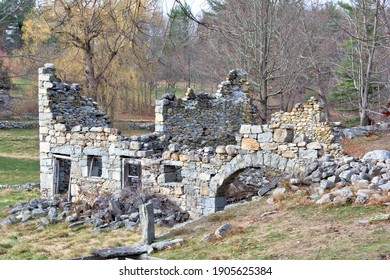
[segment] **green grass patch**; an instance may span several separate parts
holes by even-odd
[[[39,161],[37,160],[15,159],[0,157],[0,185],[7,184],[18,184],[35,183],[39,183]]]
[[[0,132],[0,153],[3,157],[5,156],[10,157],[33,158],[38,159],[39,155],[39,144],[38,129],[14,129],[10,130],[6,129],[2,129]]]
[[[39,146],[38,129],[14,129],[10,130],[0,130],[0,184],[14,184],[37,183],[39,182]]]
[[[18,202],[23,202],[40,197],[40,193],[39,189],[35,189],[26,191],[9,189],[3,189],[5,190],[0,190],[0,218],[4,217],[8,214],[3,210],[8,206],[12,206],[16,204]]]

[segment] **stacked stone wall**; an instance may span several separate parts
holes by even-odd
[[[0,121],[0,129],[29,129],[38,128],[39,126],[38,122],[33,122],[35,121],[29,122],[14,122],[4,121]]]
[[[156,102],[156,119],[155,132],[147,135],[127,137],[122,136],[118,130],[109,127],[110,120],[91,99],[81,96],[79,87],[75,84],[70,86],[60,81],[55,75],[55,68],[50,63],[40,70],[39,79],[39,88],[41,188],[42,194],[49,197],[55,195],[56,165],[60,159],[71,161],[69,191],[73,199],[81,199],[92,200],[99,196],[128,186],[125,176],[132,180],[130,173],[126,175],[124,163],[129,171],[132,164],[139,166],[141,172],[137,178],[142,191],[167,195],[181,207],[197,216],[211,213],[224,207],[226,203],[225,193],[231,181],[241,172],[249,168],[268,168],[291,174],[300,173],[310,163],[329,153],[336,155],[342,152],[338,144],[332,143],[331,127],[322,120],[323,110],[313,98],[305,106],[297,106],[293,112],[274,114],[270,125],[253,125],[255,109],[245,91],[247,84],[242,71],[231,71],[226,81],[222,82],[216,94],[196,94],[189,89],[184,99],[178,99],[172,94],[168,94]],[[91,171],[95,159],[99,162],[97,175]]]
[[[272,114],[270,124],[274,126],[287,125],[293,125],[294,133],[296,135],[303,135],[309,140],[313,142],[325,143],[329,144],[334,141],[334,137],[331,125],[325,121],[325,115],[323,106],[313,97],[311,97],[306,104],[303,105],[299,103],[295,105],[291,112],[277,112]]]
[[[298,132],[294,129],[294,125],[276,124],[269,125],[242,125],[240,129],[240,134],[236,135],[237,142],[244,150],[258,151],[260,150],[272,152],[286,158],[294,158],[307,161],[315,160],[324,155],[330,153],[334,155],[342,155],[343,153],[341,146],[337,143],[325,143],[316,141],[312,141],[303,134],[297,134]]]
[[[166,94],[163,99],[157,101],[155,109],[156,114],[155,125],[155,130],[165,134],[170,143],[177,143],[187,145],[191,147],[201,147],[234,144],[234,138],[242,124],[253,123],[256,109],[244,91],[245,83],[244,74],[236,70],[232,70],[229,74],[226,80],[219,85],[218,93],[212,94],[196,94],[189,88],[185,99],[176,98],[173,94]]]
[[[161,142],[157,134],[127,137],[121,136],[117,129],[109,128],[109,118],[98,108],[96,103],[81,95],[79,86],[75,84],[69,85],[60,81],[55,74],[55,67],[51,64],[46,64],[39,72],[39,113],[40,163],[41,191],[43,196],[52,197],[55,193],[55,170],[56,160],[65,157],[71,161],[69,190],[72,195],[72,199],[91,199],[105,193],[110,193],[122,187],[122,158],[133,158],[138,160],[160,154],[162,149]],[[91,176],[88,165],[92,156],[101,158],[102,168],[100,176]]]

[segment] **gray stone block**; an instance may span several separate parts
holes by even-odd
[[[140,222],[141,231],[142,237],[142,242],[149,245],[150,244],[155,240],[154,216],[154,211],[153,204],[154,203],[150,202],[149,203],[143,204],[139,206]]]
[[[266,132],[258,134],[258,141],[261,143],[271,143],[273,138],[273,133],[271,132]]]
[[[223,210],[225,207],[227,202],[227,198],[223,196],[219,196],[221,197],[214,197],[204,198],[202,199],[202,203],[203,213],[206,214],[210,214]]]
[[[300,150],[299,153],[299,158],[306,161],[313,161],[317,159],[318,157],[318,151],[316,150]]]

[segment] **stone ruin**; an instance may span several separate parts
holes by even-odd
[[[110,118],[98,108],[98,104],[91,99],[83,96],[79,85],[63,83],[56,75],[54,65],[46,64],[39,71],[39,124],[40,154],[40,182],[42,196],[49,198],[59,194],[67,195],[68,200],[95,200],[99,197],[121,190],[128,190],[168,196],[178,206],[195,217],[212,213],[224,209],[227,202],[226,194],[230,183],[234,181],[242,171],[249,169],[271,169],[281,173],[296,174],[301,173],[309,163],[315,161],[326,154],[341,155],[340,147],[334,140],[331,126],[323,120],[323,109],[313,97],[305,106],[297,105],[291,113],[281,112],[273,114],[271,122],[265,125],[254,124],[256,109],[247,91],[248,85],[243,70],[232,70],[226,80],[220,84],[218,92],[213,94],[196,94],[190,89],[182,100],[171,94],[167,94],[161,99],[156,101],[155,112],[155,132],[139,136],[124,137],[117,129],[110,128]]]

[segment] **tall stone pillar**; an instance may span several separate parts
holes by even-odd
[[[155,239],[154,217],[153,202],[148,202],[150,203],[143,204],[139,206],[140,222],[141,231],[142,237],[142,242],[146,244],[151,244]]]

